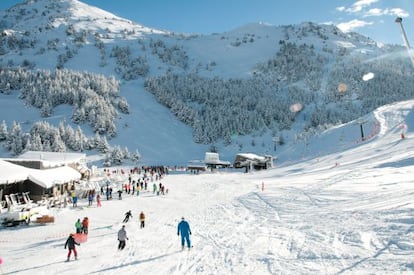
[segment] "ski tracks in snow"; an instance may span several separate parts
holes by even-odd
[[[278,220],[277,207],[257,193],[253,192],[240,196],[236,200],[230,201],[224,200],[223,203],[206,208],[204,212],[200,214],[200,219],[197,226],[198,228],[194,237],[197,242],[195,250],[190,252],[192,265],[187,265],[187,270],[191,270],[194,272],[202,272],[203,269],[210,270],[215,270],[216,274],[273,274],[277,263],[274,248],[277,241],[275,231],[267,225]],[[203,263],[197,266],[197,261]],[[195,255],[202,255],[197,259]],[[201,251],[197,247],[198,246],[202,247]],[[209,266],[205,265],[209,262]]]

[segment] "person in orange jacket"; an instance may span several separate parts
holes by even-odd
[[[145,226],[145,215],[142,210],[139,216],[140,224],[140,228],[144,228]]]
[[[88,234],[89,221],[88,217],[84,217],[84,218],[82,222],[82,233],[87,234]]]

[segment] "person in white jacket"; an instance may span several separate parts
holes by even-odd
[[[125,225],[123,225],[121,229],[118,232],[118,242],[119,240],[118,250],[122,250],[124,249],[126,244],[126,240],[129,240],[127,236],[127,233],[125,229]]]

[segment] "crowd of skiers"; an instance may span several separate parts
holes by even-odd
[[[117,191],[119,200],[122,200],[122,196],[125,192],[125,194],[134,196],[138,196],[144,191],[148,191],[150,182],[152,182],[152,193],[159,195],[164,195],[168,194],[168,189],[160,181],[158,184],[156,183],[162,179],[163,175],[164,174],[152,173],[150,175],[144,174],[141,178],[133,179],[133,174],[130,173],[128,177],[128,181],[124,184]],[[104,196],[105,194],[107,200],[113,199],[113,189],[107,181],[106,186],[101,186],[99,196]],[[90,199],[92,200],[94,199],[93,194]],[[93,205],[91,201],[89,205]]]
[[[168,194],[168,189],[160,182],[158,184],[153,180],[160,181],[165,173],[159,171],[155,174],[153,170],[142,170],[145,172],[143,177],[135,180],[131,177],[135,173],[139,173],[142,171],[134,169],[130,171],[128,178],[128,182],[123,185],[121,189],[118,190],[118,198],[122,200],[122,193],[139,196],[142,190],[148,191],[148,183],[153,182],[152,187],[152,194],[163,195]],[[89,230],[89,218],[84,216],[83,220],[77,219],[75,226],[76,233],[71,233],[67,239],[65,245],[65,249],[68,248],[67,260],[68,262],[73,251],[76,260],[78,255],[76,249],[76,245],[80,246],[80,242],[76,240],[76,234],[82,234],[87,235]],[[105,189],[103,185],[97,193],[94,189],[87,192],[88,206],[92,206],[95,199],[96,198],[97,207],[101,207],[101,196],[106,195],[107,200],[112,199],[112,189],[108,183]],[[181,241],[182,249],[184,249],[186,243],[189,250],[191,247],[190,237],[191,233],[190,227],[187,221],[183,217],[177,227],[177,235],[181,237]],[[122,250],[125,248],[128,238],[125,225],[122,225],[117,234],[118,244],[118,250]],[[139,215],[139,221],[141,230],[145,228],[145,222],[146,216],[142,210]],[[71,195],[73,207],[77,207],[78,199],[75,190],[72,190]],[[133,217],[131,209],[124,214],[123,223],[127,223]],[[150,176],[147,175],[149,172]]]
[[[165,169],[167,168],[155,166],[156,167],[144,167],[131,169],[128,174],[128,180],[118,188],[117,192],[118,194],[118,199],[121,200],[124,193],[130,195],[135,196],[133,195],[139,196],[144,191],[149,191],[149,184],[152,183],[152,193],[158,195],[164,195],[168,194],[168,190],[161,181],[168,170]],[[105,195],[107,200],[112,200],[113,188],[108,180],[105,185],[101,185],[100,190],[91,189],[86,192],[86,196],[88,200],[88,207],[93,206],[93,202],[96,200],[97,208],[102,206],[101,198]],[[78,206],[78,195],[75,189],[69,191],[72,207],[75,208]],[[110,172],[104,169],[104,173],[110,176]],[[142,177],[133,178],[137,174]],[[141,176],[142,171],[145,173]]]
[[[123,194],[134,195],[138,196],[144,191],[149,191],[149,184],[152,183],[152,193],[158,195],[164,195],[168,194],[168,190],[165,185],[161,183],[161,179],[165,176],[165,170],[160,167],[151,168],[143,168],[139,169],[137,168],[131,169],[128,175],[128,181],[121,185],[116,192],[118,193],[118,199],[121,201]],[[105,184],[100,186],[100,190],[91,189],[86,192],[86,197],[88,200],[88,207],[93,206],[93,202],[96,201],[96,206],[101,208],[102,204],[101,197],[106,195],[106,199],[109,200],[113,199],[113,189],[109,181]],[[72,200],[72,207],[75,208],[78,206],[78,202],[79,198],[77,193],[74,189],[69,191],[71,202]],[[136,173],[140,173],[142,171],[146,171],[142,176],[137,178],[133,178]],[[142,174],[138,174],[139,176]]]
[[[190,236],[192,233],[188,222],[182,216],[182,218],[177,227],[177,235],[181,237],[181,245],[183,250],[186,244],[189,250],[192,246],[191,245]],[[78,253],[76,249],[76,245],[81,245],[75,238],[76,234],[72,233],[71,233],[65,243],[64,248],[68,248],[67,260],[68,262],[73,251],[74,256],[76,261]],[[81,223],[80,219],[78,219],[75,224],[76,233],[79,234],[83,234],[87,235],[89,226],[89,218],[85,216]],[[118,231],[117,236],[119,242],[118,245],[118,250],[123,250],[126,245],[126,241],[129,240],[127,234],[125,225],[122,225],[122,228]],[[142,230],[145,226],[145,220],[146,216],[142,210],[139,215],[140,227]],[[125,213],[125,216],[122,222],[127,223],[131,217],[133,219],[132,211],[130,210]]]
[[[189,223],[186,221],[184,217],[182,217],[180,222],[178,223],[177,230],[177,235],[182,237],[181,238],[181,245],[182,251],[185,247],[186,244],[188,249],[192,248],[191,244],[190,235],[192,234]],[[118,239],[119,243],[118,246],[118,250],[122,250],[125,248],[126,244],[126,240],[129,240],[127,236],[127,231],[126,233],[125,225],[122,225],[122,227],[118,232]],[[145,226],[145,215],[142,211],[139,216],[140,224],[140,228],[144,228]],[[125,223],[128,222],[129,218],[132,217],[131,210],[129,210],[129,211],[125,213],[125,218],[123,222]]]
[[[67,261],[69,261],[72,253],[72,251],[77,261],[77,254],[76,245],[80,246],[80,243],[75,238],[77,234],[83,234],[87,235],[88,233],[89,221],[88,217],[85,217],[82,222],[78,219],[75,224],[76,234],[72,233],[68,237],[64,246],[66,250],[68,247]],[[192,246],[191,245],[190,235],[192,234],[189,223],[188,223],[183,216],[177,227],[177,235],[181,237],[181,245],[182,251],[186,245],[189,250]],[[121,229],[117,232],[118,246],[118,250],[123,250],[126,245],[126,241],[129,240],[126,230],[126,226],[122,225]],[[142,210],[139,215],[140,227],[142,230],[145,226],[145,215]],[[132,211],[130,210],[125,213],[125,216],[122,222],[127,223],[132,216]]]

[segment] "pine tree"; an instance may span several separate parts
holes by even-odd
[[[7,125],[4,119],[0,125],[0,141],[5,141],[7,138],[8,134]]]
[[[141,155],[138,150],[137,148],[134,153],[132,155],[131,160],[135,162],[137,162],[141,159]]]
[[[13,155],[18,155],[22,152],[24,148],[23,139],[22,134],[23,136],[22,130],[20,124],[14,121],[13,120],[12,128],[11,126],[8,142],[9,146],[9,150],[10,150],[15,154]]]
[[[59,131],[55,129],[52,133],[51,136],[51,150],[54,152],[65,152],[66,150],[66,146],[62,140],[60,136]]]
[[[111,163],[117,164],[121,164],[123,159],[124,159],[124,153],[122,149],[121,149],[119,145],[116,145],[111,152],[111,156],[110,157]]]
[[[31,139],[30,143],[31,145],[29,149],[35,151],[42,151],[44,150],[42,142],[42,140],[39,133],[35,133],[34,135],[31,135]]]
[[[103,136],[102,138],[101,136],[99,143],[97,147],[97,150],[98,148],[100,152],[104,153],[108,153],[110,150],[110,146],[105,136]]]

